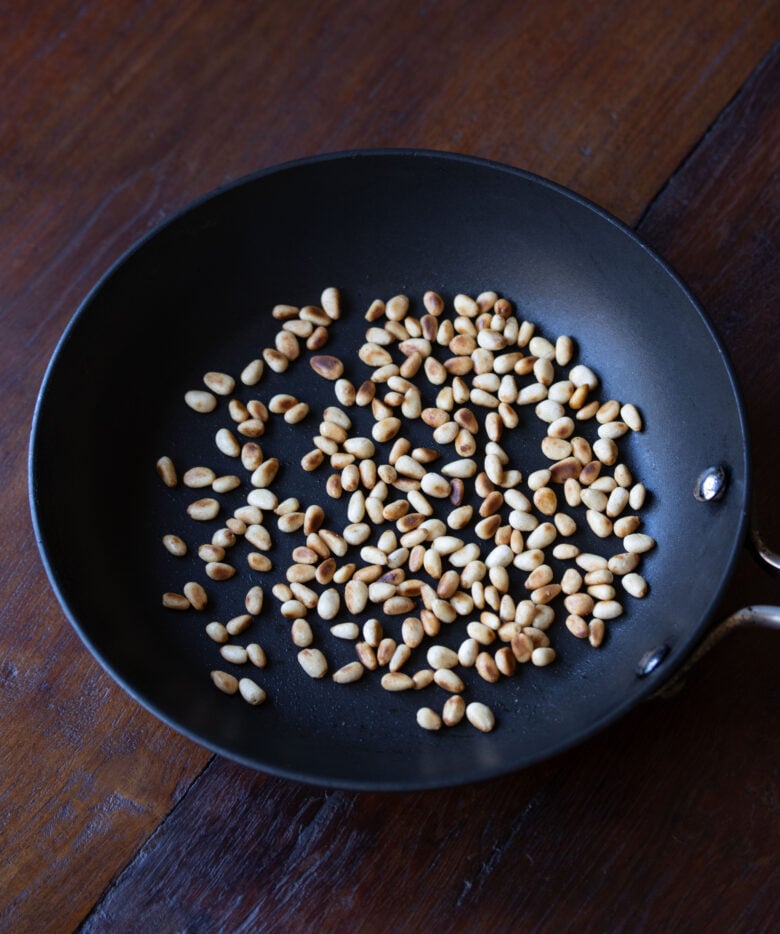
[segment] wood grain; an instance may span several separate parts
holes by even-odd
[[[767,348],[777,344],[777,203],[778,50],[780,19],[775,2],[549,3],[335,3],[97,3],[46,0],[4,8],[0,44],[0,389],[0,469],[3,483],[0,594],[0,807],[4,844],[0,859],[0,929],[21,931],[100,930],[211,930],[288,930],[294,926],[372,930],[503,928],[601,930],[702,929],[714,918],[736,931],[777,928],[778,756],[769,742],[777,723],[777,642],[756,633],[739,634],[695,671],[681,696],[643,708],[582,749],[526,773],[472,788],[406,796],[332,794],[256,775],[210,755],[156,721],[115,685],[83,648],[48,587],[30,524],[25,475],[29,426],[44,367],[67,321],[98,276],[142,234],[195,197],[257,168],[319,152],[369,146],[411,146],[468,152],[530,169],[576,189],[633,224],[677,267],[709,310],[735,361],[756,437],[757,485],[765,490],[767,529],[778,531],[778,499],[775,492],[777,386]],[[777,591],[746,561],[724,601],[724,610]]]

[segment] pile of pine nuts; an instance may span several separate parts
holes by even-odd
[[[640,599],[649,591],[639,565],[656,542],[639,529],[646,491],[619,456],[619,439],[644,428],[636,406],[599,398],[599,378],[586,364],[574,362],[576,348],[569,335],[550,341],[494,292],[454,296],[450,314],[439,294],[427,291],[418,317],[405,294],[370,303],[365,340],[356,353],[366,378],[351,382],[342,359],[321,352],[343,310],[338,289],[327,288],[316,306],[276,305],[271,313],[279,328],[274,341],[235,378],[220,372],[205,373],[202,387],[186,393],[185,403],[197,413],[214,413],[225,400],[230,423],[215,432],[217,451],[236,462],[236,473],[220,474],[206,465],[188,467],[180,483],[203,494],[185,508],[191,519],[218,526],[196,549],[209,582],[230,580],[239,570],[230,555],[243,540],[251,583],[240,612],[225,622],[210,621],[205,628],[225,661],[241,670],[264,669],[269,657],[248,633],[273,594],[301,668],[310,677],[348,685],[375,671],[386,692],[417,691],[436,684],[446,700],[417,710],[416,721],[425,731],[454,726],[464,720],[485,733],[495,728],[495,716],[487,703],[464,700],[468,668],[489,684],[514,676],[523,665],[545,667],[557,658],[549,635],[561,603],[568,632],[598,648],[610,622],[623,615],[623,594]],[[279,498],[273,489],[279,472],[297,468],[264,451],[261,441],[276,417],[311,433],[312,447],[298,465],[306,473],[329,468],[326,490],[332,500],[343,500],[347,523],[329,523],[326,504]],[[266,370],[285,372],[308,351],[311,370],[333,391],[311,429],[311,403],[287,393],[244,401],[237,386],[254,392]],[[537,461],[515,464],[502,442],[529,422],[529,412],[545,426]],[[255,705],[267,699],[257,675],[239,677],[220,668],[210,672],[215,687]],[[190,581],[178,592],[164,593],[163,605],[172,609],[205,611],[209,598],[202,582]],[[272,527],[292,539],[287,566],[275,569],[267,553],[275,540]],[[248,483],[246,499],[223,523],[220,497]],[[406,431],[412,421],[420,421],[430,431],[431,447],[414,446]],[[329,656],[344,641],[354,644],[354,658],[332,672]],[[168,532],[162,542],[169,553],[182,559],[190,550],[181,536]],[[166,455],[156,465],[166,487],[180,484],[176,467]],[[582,519],[599,549],[583,551],[578,544]],[[325,386],[314,380],[318,399]]]

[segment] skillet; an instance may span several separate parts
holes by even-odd
[[[582,742],[665,685],[701,642],[745,540],[749,493],[749,449],[744,414],[729,361],[705,314],[677,276],[634,233],[597,206],[549,181],[514,168],[465,156],[426,151],[351,151],[302,160],[259,172],[201,199],[146,236],[104,275],[71,320],[49,364],[35,411],[30,458],[30,497],[35,532],[49,578],[64,611],[90,651],[128,693],[171,727],[222,755],[270,774],[328,786],[372,790],[404,790],[462,784],[520,769]],[[217,692],[208,680],[211,668],[241,672],[222,661],[204,631],[205,621],[233,617],[248,586],[247,570],[211,589],[207,611],[177,613],[160,606],[160,594],[203,576],[198,557],[174,558],[159,545],[162,534],[175,531],[191,542],[204,541],[202,529],[183,512],[192,492],[162,486],[153,465],[165,453],[183,467],[207,463],[220,473],[234,473],[235,463],[215,450],[212,434],[229,422],[224,410],[208,417],[188,410],[181,397],[210,369],[236,374],[272,342],[279,325],[269,312],[276,303],[317,304],[324,286],[340,288],[344,310],[326,350],[350,362],[367,326],[363,314],[373,299],[407,293],[419,315],[423,292],[433,288],[446,299],[494,288],[547,336],[570,334],[576,339],[578,359],[599,373],[602,397],[637,403],[646,429],[626,441],[624,461],[649,490],[642,528],[660,544],[642,563],[651,590],[645,599],[630,601],[597,651],[555,623],[556,663],[544,669],[529,667],[493,686],[470,679],[468,688],[495,711],[499,727],[485,735],[464,724],[429,735],[414,723],[420,704],[440,705],[445,694],[387,693],[373,677],[345,687],[303,676],[275,599],[269,595],[250,635],[265,646],[273,662],[257,676],[270,697],[260,708]],[[310,446],[318,417],[312,413],[309,432],[283,424],[266,443],[283,462],[279,494],[323,504],[336,529],[345,503],[327,498],[327,468],[307,475],[293,469]],[[299,360],[285,374],[268,373],[259,387],[236,390],[244,399],[288,391],[321,406],[336,403],[331,386]],[[692,495],[698,477],[713,464],[724,469],[726,495],[703,503]],[[525,432],[505,443],[527,472],[545,465]],[[585,531],[577,541],[594,552],[600,544]],[[341,664],[352,659],[351,646],[338,647]],[[281,544],[271,558],[284,561]]]

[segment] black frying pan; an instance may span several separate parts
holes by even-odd
[[[146,237],[106,274],[69,324],[47,372],[35,416],[30,463],[32,509],[38,541],[53,586],[71,622],[99,661],[129,693],[175,729],[222,754],[267,772],[328,785],[370,789],[409,789],[467,782],[522,768],[578,743],[616,719],[668,681],[704,636],[745,538],[749,464],[745,421],[730,365],[704,314],[678,278],[629,230],[582,198],[522,171],[466,157],[415,151],[349,153],[306,160],[259,173],[198,202]],[[366,328],[363,313],[373,299],[405,292],[418,304],[426,288],[445,296],[496,289],[547,335],[572,334],[582,359],[601,375],[604,397],[636,402],[645,416],[646,429],[623,446],[626,462],[651,491],[643,526],[660,544],[642,564],[652,590],[645,600],[625,600],[627,610],[598,651],[571,636],[559,620],[552,635],[559,659],[547,669],[524,666],[516,677],[491,686],[469,676],[469,697],[490,703],[499,722],[493,734],[481,734],[466,724],[430,735],[414,724],[417,706],[444,702],[442,690],[388,694],[375,676],[346,687],[308,679],[300,670],[273,597],[249,634],[268,649],[272,664],[256,678],[268,689],[269,701],[258,709],[215,691],[208,678],[211,668],[231,669],[202,630],[206,621],[234,616],[250,581],[242,561],[240,577],[210,588],[213,598],[207,611],[178,613],[160,607],[160,594],[204,575],[199,558],[173,559],[160,545],[161,534],[176,530],[192,543],[204,540],[203,529],[183,515],[191,491],[165,489],[155,474],[155,461],[166,452],[183,468],[207,462],[220,472],[235,472],[235,463],[217,452],[210,439],[228,415],[202,416],[188,410],[181,398],[208,369],[236,373],[272,341],[278,325],[269,315],[274,303],[311,304],[328,284],[340,287],[345,309],[328,349],[347,358]],[[280,423],[261,443],[283,458],[280,492],[323,503],[338,528],[340,506],[323,492],[328,469],[304,476],[293,468],[310,445],[302,431]],[[239,394],[246,398],[288,390],[321,406],[335,401],[331,387],[300,360],[291,369]],[[700,502],[691,495],[697,478],[710,465],[724,466],[729,486],[719,502]],[[527,471],[545,465],[526,431],[504,442]],[[352,659],[351,646],[339,646],[336,663]],[[595,551],[600,543],[583,533],[579,542]],[[307,435],[315,434],[318,417],[311,415]],[[457,643],[454,624],[442,640]]]

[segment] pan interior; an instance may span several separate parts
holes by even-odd
[[[473,780],[528,765],[576,742],[623,712],[665,678],[702,634],[741,545],[747,500],[747,443],[731,371],[706,319],[674,275],[624,228],[581,199],[523,172],[470,159],[430,153],[376,152],[307,160],[257,175],[203,200],[144,240],[108,273],[77,313],[55,354],[39,399],[31,459],[32,512],[47,569],[64,608],[90,649],[127,690],[167,722],[209,747],[261,769],[317,782],[366,788],[435,786]],[[642,565],[652,589],[644,601],[630,600],[599,651],[569,635],[559,620],[553,638],[559,659],[547,669],[525,668],[496,686],[470,679],[469,694],[493,706],[500,728],[486,736],[464,726],[430,736],[415,725],[414,712],[420,704],[442,705],[445,694],[385,693],[373,676],[349,687],[308,680],[302,673],[271,594],[250,635],[267,647],[274,662],[256,678],[268,688],[269,702],[257,709],[214,691],[207,674],[215,666],[233,671],[204,633],[204,623],[239,613],[249,581],[244,564],[235,579],[211,587],[208,609],[178,614],[160,607],[160,593],[204,577],[198,557],[174,558],[159,545],[162,534],[175,531],[192,544],[205,540],[202,525],[187,517],[183,508],[199,491],[166,490],[154,472],[156,458],[167,453],[183,468],[204,463],[220,473],[236,473],[236,462],[215,450],[215,429],[231,426],[224,403],[212,416],[193,413],[181,399],[210,369],[236,374],[272,343],[279,324],[269,314],[275,303],[314,304],[329,284],[341,289],[345,315],[333,326],[327,351],[342,356],[356,382],[366,376],[353,356],[367,326],[363,314],[373,299],[407,293],[419,315],[423,292],[433,288],[445,298],[495,289],[550,338],[569,333],[577,342],[578,358],[600,374],[603,397],[635,402],[644,415],[646,430],[621,446],[626,462],[651,491],[643,526],[660,544]],[[311,444],[319,418],[313,415],[305,433],[278,420],[261,444],[282,459],[279,493],[322,504],[338,529],[346,507],[325,495],[326,468],[305,476],[296,466]],[[287,391],[323,406],[336,402],[331,384],[317,378],[304,359],[239,393],[246,399]],[[691,495],[695,478],[710,463],[727,466],[728,495],[718,504],[701,504]],[[546,465],[526,436],[504,439],[524,473]],[[640,657],[661,645],[670,649],[665,663],[647,679],[635,675]],[[352,645],[334,649],[334,666],[353,659]],[[285,539],[270,555],[281,566],[292,547]],[[457,645],[463,631],[454,627],[439,640]],[[245,488],[224,501],[241,504]]]

